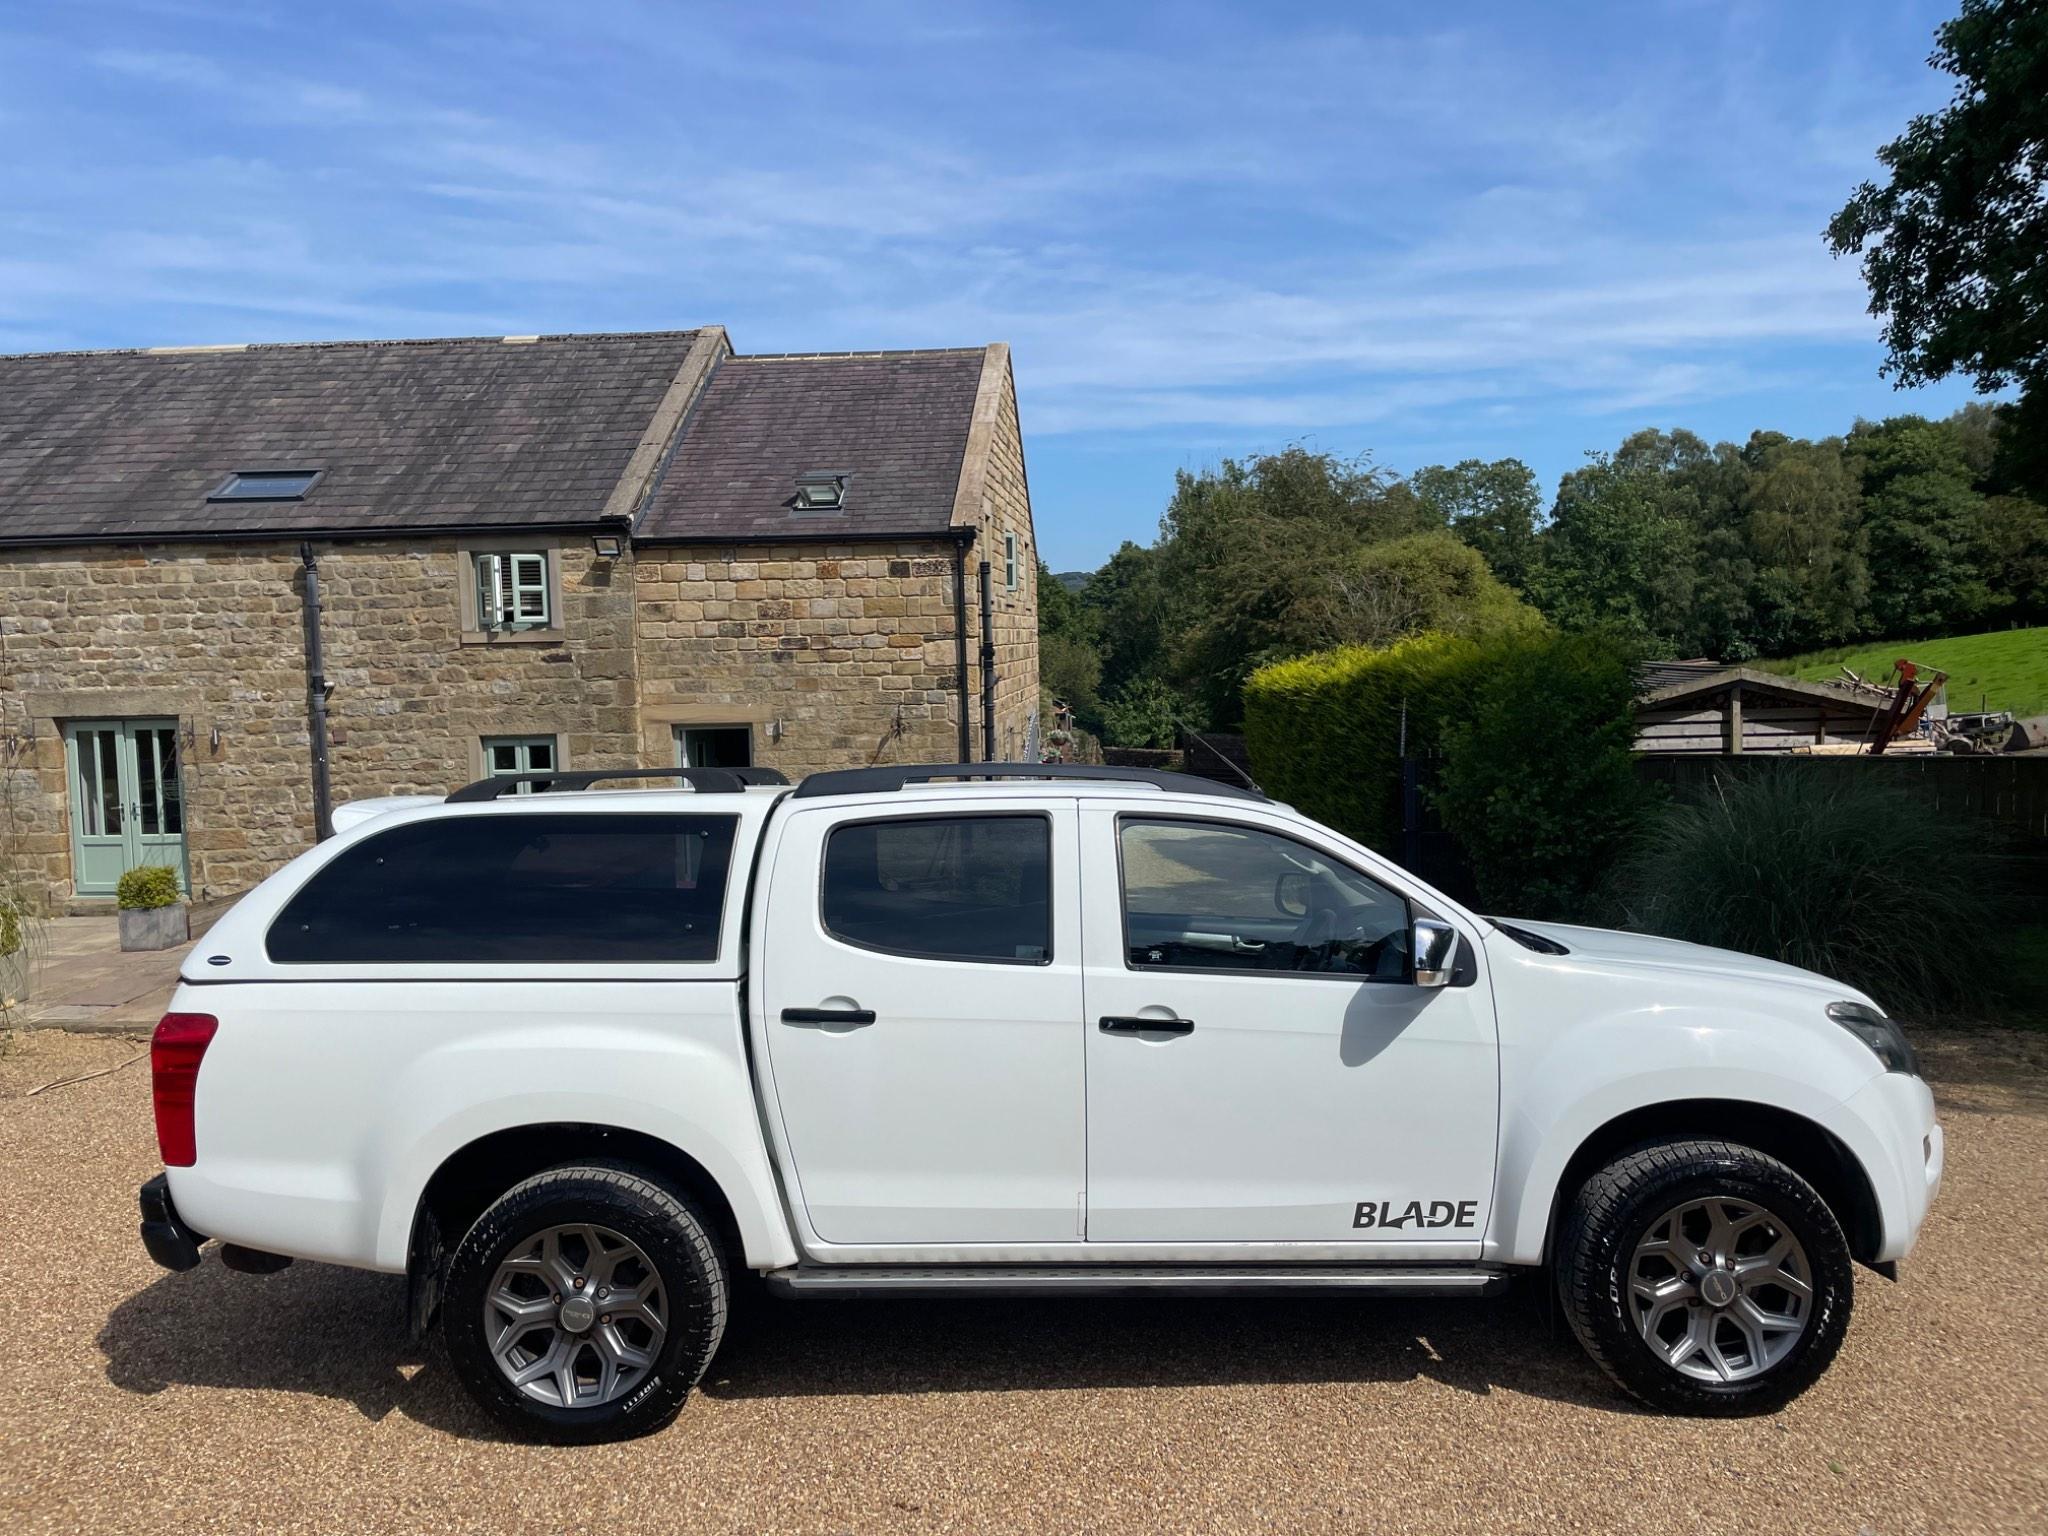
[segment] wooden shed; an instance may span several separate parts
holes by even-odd
[[[1636,749],[1644,753],[1717,754],[1798,752],[1831,745],[1852,745],[1870,739],[1888,705],[1883,698],[1743,667],[1727,667],[1664,681],[1669,673],[1650,675],[1651,688],[1639,698],[1636,710]]]

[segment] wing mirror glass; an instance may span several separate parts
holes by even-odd
[[[1313,890],[1312,878],[1307,872],[1287,871],[1279,875],[1275,881],[1273,896],[1275,906],[1282,914],[1297,918],[1305,916],[1310,909]]]
[[[1457,930],[1448,923],[1432,918],[1418,918],[1413,923],[1411,948],[1414,959],[1414,980],[1418,986],[1434,988],[1446,985],[1451,979],[1457,944]]]

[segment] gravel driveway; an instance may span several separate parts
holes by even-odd
[[[1861,1533],[2048,1529],[2048,1036],[1936,1035],[1922,1040],[1950,1132],[1949,1182],[1899,1286],[1860,1272],[1856,1314],[1843,1355],[1818,1387],[1776,1417],[1726,1424],[1652,1418],[1628,1407],[1524,1294],[1473,1304],[1218,1301],[785,1303],[750,1295],[704,1387],[669,1432],[628,1445],[569,1451],[501,1442],[466,1403],[438,1347],[403,1343],[398,1279],[303,1264],[265,1279],[227,1274],[214,1258],[185,1276],[151,1267],[135,1236],[134,1188],[155,1169],[146,1064],[28,1098],[35,1084],[126,1060],[140,1042],[28,1032],[0,1048],[0,1292],[9,1303],[0,1376],[0,1527],[8,1531],[655,1532],[672,1530],[1589,1531]]]

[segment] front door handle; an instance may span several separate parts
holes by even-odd
[[[780,1013],[781,1022],[792,1024],[829,1024],[868,1025],[876,1022],[876,1013],[872,1009],[849,1008],[784,1008]]]
[[[1177,1035],[1190,1034],[1194,1028],[1194,1021],[1182,1017],[1154,1018],[1138,1016],[1104,1016],[1098,1021],[1101,1032],[1115,1034],[1134,1034],[1151,1033]]]

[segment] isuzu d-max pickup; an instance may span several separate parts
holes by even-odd
[[[654,771],[510,775],[451,793],[343,807],[338,832],[248,893],[193,950],[151,1052],[162,1173],[142,1189],[143,1240],[164,1266],[189,1269],[212,1239],[229,1268],[265,1272],[298,1258],[406,1274],[413,1327],[439,1326],[466,1387],[509,1425],[564,1442],[637,1435],[671,1421],[719,1348],[733,1276],[751,1270],[786,1295],[1154,1293],[1489,1295],[1520,1271],[1542,1273],[1590,1356],[1625,1390],[1662,1410],[1721,1415],[1772,1409],[1820,1375],[1845,1336],[1856,1263],[1895,1274],[1942,1178],[1943,1135],[1908,1041],[1872,999],[1823,975],[1649,936],[1478,916],[1368,849],[1252,791],[1141,770],[978,764],[826,772],[790,787],[765,770],[680,769],[681,787],[616,787]]]

